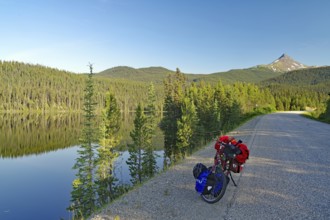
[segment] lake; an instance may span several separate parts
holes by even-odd
[[[76,170],[72,169],[78,156],[77,151],[79,148],[79,138],[82,121],[82,115],[76,114],[42,115],[22,114],[1,114],[0,119],[0,171],[1,175],[0,188],[0,220],[7,220],[34,219],[71,219],[72,215],[66,208],[70,205],[72,182],[75,178]],[[118,180],[118,184],[130,184],[130,178],[129,171],[126,161],[129,155],[123,146],[120,155],[116,160],[115,165],[114,175]],[[122,146],[129,142],[129,131],[133,128],[132,125],[133,116],[124,118],[121,132],[123,137]],[[155,140],[157,148],[157,167],[162,170],[163,164],[162,135],[158,130]]]

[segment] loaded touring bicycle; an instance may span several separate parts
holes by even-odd
[[[195,190],[200,194],[203,200],[209,203],[214,203],[220,200],[224,196],[226,189],[227,185],[231,179],[234,185],[237,186],[232,176],[231,172],[240,173],[243,169],[245,163],[249,156],[249,151],[247,147],[241,140],[237,141],[233,137],[227,136],[221,136],[216,142],[215,146],[216,152],[214,159],[214,164],[210,167],[207,168],[204,164],[198,163],[194,166],[193,170],[193,174],[196,180],[195,186]]]

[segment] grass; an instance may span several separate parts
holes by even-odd
[[[303,114],[301,115],[303,116],[310,119],[321,122],[325,123],[330,124],[330,118],[325,118],[315,117],[312,113],[308,112],[306,112]]]

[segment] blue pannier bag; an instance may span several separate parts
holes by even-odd
[[[222,175],[225,175],[222,173],[216,173],[214,174],[215,182],[213,192],[214,196],[215,195],[221,192],[221,191],[223,187],[223,181],[225,178],[224,179]]]
[[[220,173],[211,173],[213,172],[210,169],[202,171],[196,180],[195,189],[199,194],[207,195],[205,194],[211,194],[215,195],[221,192],[223,185],[223,180],[224,178],[220,175],[224,175]]]
[[[204,171],[200,173],[200,174],[196,179],[195,190],[200,194],[206,194],[207,192],[207,186],[208,176],[210,175],[211,171],[207,170],[204,170]]]

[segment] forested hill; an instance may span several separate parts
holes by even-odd
[[[324,67],[312,68],[296,70],[289,72],[288,72],[277,77],[272,78],[264,81],[261,83],[268,84],[276,83],[279,84],[300,85],[315,85],[330,82],[330,66],[326,66]]]
[[[194,81],[203,81],[208,82],[212,84],[217,82],[220,80],[225,84],[231,84],[237,82],[237,81],[249,83],[257,83],[261,81],[275,77],[284,74],[281,72],[275,72],[272,70],[268,68],[260,66],[256,66],[258,67],[253,67],[245,69],[236,69],[230,70],[226,72],[220,72],[207,75],[203,75],[199,77],[194,79]]]
[[[80,111],[83,106],[83,102],[86,74],[76,74],[52,68],[36,65],[27,64],[19,62],[14,62],[0,61],[0,111]],[[149,83],[132,81],[131,80],[99,78],[94,77],[96,101],[98,104],[97,109],[103,108],[106,93],[110,91],[115,94],[120,106],[123,111],[129,111],[135,108],[137,103],[145,101]],[[160,106],[163,100],[163,86],[155,87],[157,99],[157,106]]]
[[[236,69],[224,72],[220,72],[209,74],[194,74],[184,73],[189,81],[194,82],[198,82],[203,81],[212,84],[216,84],[220,80],[225,84],[231,84],[237,82],[256,83],[261,81],[267,79],[278,76],[284,73],[280,72],[275,72],[269,68],[259,66],[245,69]],[[123,66],[111,68],[96,74],[97,77],[117,78],[124,79],[128,79],[136,81],[147,82],[162,83],[165,78],[170,74],[175,72],[162,67],[156,67],[142,68],[136,69],[131,67]]]
[[[274,96],[277,110],[305,110],[308,106],[318,110],[317,114],[321,113],[325,110],[327,101],[329,96],[328,95],[330,92],[330,66],[325,67],[311,68],[296,70],[289,72],[277,77],[263,81],[258,84],[261,88],[268,88]]]
[[[98,77],[116,78],[119,79],[129,79],[134,81],[149,82],[151,81],[156,84],[161,84],[163,83],[165,78],[170,74],[174,74],[176,72],[162,67],[152,67],[140,68],[136,69],[131,67],[125,66],[117,66],[119,67],[115,67],[102,71],[95,75]],[[201,78],[207,76],[204,74],[194,74],[184,73],[188,80],[193,81],[197,81]],[[219,80],[218,78],[217,81]]]
[[[147,82],[162,83],[165,78],[170,74],[172,74],[175,72],[162,67],[156,67],[142,68],[136,69],[131,67],[125,66],[119,66],[117,67],[111,68],[103,71],[95,75],[98,77],[116,78],[119,79],[129,79],[135,81]]]

